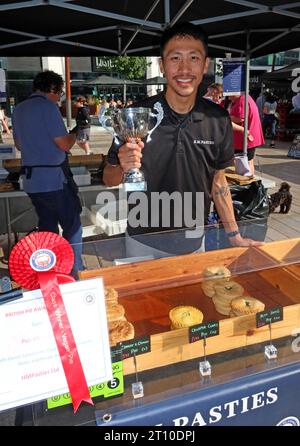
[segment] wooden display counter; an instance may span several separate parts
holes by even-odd
[[[104,155],[100,154],[92,154],[90,155],[73,155],[68,157],[70,167],[75,167],[84,166],[88,168],[98,167],[103,160]],[[9,159],[3,160],[3,167],[10,172],[18,172],[21,167],[21,158],[16,158],[14,159]]]
[[[220,322],[220,335],[207,339],[206,351],[208,355],[269,340],[269,326],[256,329],[256,315],[250,315],[231,318],[220,314],[216,311],[211,298],[204,295],[201,286],[203,269],[210,265],[223,265],[229,268],[232,274],[232,279],[241,284],[245,290],[244,295],[253,296],[265,303],[265,309],[283,306],[283,321],[274,324],[272,330],[273,339],[291,335],[293,330],[300,325],[300,276],[288,267],[282,265],[282,258],[300,251],[300,239],[281,242],[268,243],[258,248],[234,248],[149,261],[81,272],[80,279],[87,279],[102,276],[105,285],[114,287],[119,293],[119,302],[124,306],[126,318],[135,326],[135,337],[151,334],[151,352],[137,357],[138,370],[146,370],[203,356],[203,342],[198,342],[190,344],[188,340],[188,329],[170,330],[169,310],[178,305],[191,305],[200,309],[204,315],[203,323],[215,320]],[[133,357],[124,360],[124,374],[134,373]]]
[[[300,241],[299,237],[294,239],[284,240],[272,243],[267,244],[260,249],[275,260],[285,265],[283,268],[300,280]]]

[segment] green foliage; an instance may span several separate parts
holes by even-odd
[[[132,80],[133,79],[137,79],[145,77],[147,65],[146,57],[139,57],[119,56],[115,56],[117,57],[112,57],[114,65],[119,74],[124,78]]]

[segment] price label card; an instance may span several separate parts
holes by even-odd
[[[209,322],[200,324],[189,327],[189,343],[197,342],[198,341],[202,339],[210,337],[219,335],[219,322],[217,321],[211,321]]]
[[[281,307],[274,307],[274,308],[263,311],[256,314],[256,327],[259,328],[270,323],[278,322],[282,320],[283,320],[283,308]]]
[[[151,345],[150,336],[146,336],[127,341],[120,343],[120,345],[122,348],[122,358],[123,360],[131,357],[150,352],[151,350]]]

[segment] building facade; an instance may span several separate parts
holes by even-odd
[[[0,81],[4,86],[6,92],[1,91],[1,102],[6,108],[8,115],[10,115],[15,105],[29,96],[32,90],[32,80],[37,73],[45,69],[53,70],[65,77],[65,58],[59,57],[0,57],[0,68],[6,77]],[[94,79],[98,76],[105,75],[118,79],[122,78],[114,65],[113,60],[108,57],[70,57],[71,94],[73,99],[79,94],[90,97],[123,99],[124,91],[123,85],[87,85],[86,82]],[[281,67],[300,60],[300,51],[298,49],[261,57],[251,60],[250,83],[250,90],[259,92],[261,86],[261,76],[264,72]],[[147,58],[147,68],[143,76],[137,80],[139,84],[126,85],[126,97],[136,101],[147,95],[153,95],[164,89],[163,85],[143,85],[143,80],[161,76],[157,57]],[[201,87],[201,94],[205,93],[207,85],[215,80],[216,66],[215,61],[211,62],[208,74],[205,78]]]

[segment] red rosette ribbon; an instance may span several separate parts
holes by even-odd
[[[51,232],[34,232],[19,241],[14,247],[10,255],[9,262],[9,268],[12,278],[21,286],[26,289],[32,290],[40,288],[42,293],[52,328],[73,403],[74,413],[75,413],[83,400],[93,405],[89,391],[77,348],[59,287],[59,283],[65,283],[75,280],[67,275],[71,272],[74,261],[74,254],[70,245],[63,237]]]

